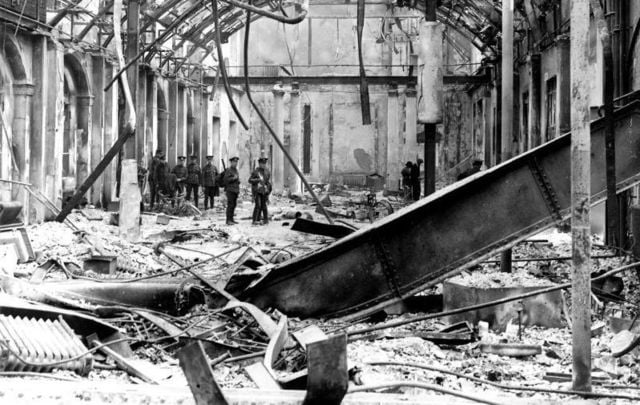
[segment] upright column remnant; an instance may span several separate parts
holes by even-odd
[[[134,241],[138,240],[140,236],[139,215],[139,206],[141,199],[141,193],[138,185],[137,172],[137,163],[135,159],[126,159],[122,161],[120,198],[119,217],[119,230],[120,236],[129,241]],[[125,194],[128,198],[122,198]]]
[[[272,90],[274,98],[274,130],[278,138],[282,141],[284,132],[284,90],[280,84],[276,84]],[[273,190],[280,193],[283,191],[284,185],[284,162],[283,153],[277,145],[273,147],[272,166],[272,180]]]
[[[507,161],[511,156],[511,150],[513,135],[513,107],[514,103],[513,92],[513,26],[514,0],[502,0],[502,50],[501,79],[501,107],[501,161]]]
[[[436,124],[442,122],[443,86],[443,49],[442,45],[443,31],[441,24],[436,21],[436,12],[437,6],[436,1],[428,1],[426,7],[425,20],[421,22],[419,34],[420,41],[419,50],[419,56],[420,62],[419,79],[418,122],[425,124],[425,141],[424,156],[425,166],[424,192],[427,196],[435,191],[435,177],[436,161],[435,150]]]
[[[572,333],[573,375],[573,390],[591,391],[591,365],[590,262],[591,250],[590,227],[590,170],[591,162],[589,93],[591,78],[588,73],[589,37],[589,27],[590,17],[588,0],[572,0],[571,5],[570,38],[571,75],[571,177],[572,231]]]
[[[302,145],[302,121],[301,100],[299,86],[297,83],[293,83],[290,97],[290,106],[291,112],[290,117],[290,135],[289,152],[292,158],[298,167],[302,167],[302,154],[303,150]],[[295,172],[296,171],[290,167],[287,173],[288,177],[288,185],[291,193],[298,194],[302,192],[302,182]]]
[[[401,161],[402,158],[398,119],[399,114],[398,95],[398,90],[396,84],[391,84],[388,89],[387,106],[387,170],[386,174],[387,184],[387,190],[394,191],[400,190],[400,173],[402,168]]]

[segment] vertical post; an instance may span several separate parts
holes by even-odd
[[[590,261],[591,249],[590,226],[590,119],[589,98],[591,78],[588,73],[589,37],[589,28],[590,16],[588,0],[572,0],[571,4],[570,41],[571,73],[571,178],[572,212],[572,342],[573,364],[573,390],[591,391],[591,358],[590,277]]]
[[[30,144],[31,104],[34,91],[34,86],[27,83],[20,83],[13,86],[14,96],[14,113],[12,127],[12,137],[11,139],[13,151],[18,167],[13,168],[13,179],[24,182],[30,182]],[[12,194],[13,199],[23,202],[23,219],[25,223],[29,223],[29,196],[23,188],[14,186]],[[12,125],[5,121],[4,126]]]
[[[435,193],[436,165],[436,124],[442,121],[442,105],[443,75],[442,71],[443,55],[441,29],[438,24],[434,24],[437,19],[437,1],[430,0],[426,2],[425,17],[425,22],[420,31],[420,60],[425,65],[420,75],[421,83],[421,104],[419,112],[419,121],[424,124],[425,135],[424,154],[425,167],[424,188],[424,195]],[[430,92],[429,101],[424,99]]]
[[[46,126],[48,89],[51,84],[49,80],[54,80],[49,78],[50,73],[47,61],[47,38],[44,36],[34,36],[33,59],[34,93],[33,104],[33,112],[31,116],[30,151],[30,181],[36,190],[43,192],[45,191],[44,169],[45,155],[45,149],[47,141]],[[28,213],[30,218],[29,223],[40,222],[44,220],[45,214],[45,208],[31,197],[30,203],[31,211]]]
[[[399,131],[399,124],[398,120],[399,114],[398,91],[397,86],[393,83],[388,87],[387,106],[387,171],[386,175],[387,181],[387,189],[391,191],[402,190],[399,187],[401,168],[405,165],[401,161],[402,157],[401,150],[401,145]]]
[[[298,167],[302,167],[302,150],[302,120],[301,99],[299,87],[298,83],[292,83],[292,88],[290,98],[290,107],[291,111],[290,126],[290,137],[289,152],[292,158]],[[302,193],[302,182],[295,172],[293,168],[289,166],[287,174],[288,176],[288,184],[291,194],[298,194]]]
[[[89,173],[93,171],[101,160],[103,153],[103,137],[105,125],[104,120],[105,93],[101,90],[104,86],[105,58],[102,56],[92,56],[92,76],[93,86],[95,90],[95,98],[91,106],[92,112],[90,144],[90,164]],[[103,176],[100,176],[92,186],[90,195],[92,204],[99,205],[102,199]]]
[[[139,238],[140,230],[140,206],[141,196],[137,180],[137,157],[142,151],[138,151],[138,144],[137,139],[144,138],[144,133],[137,132],[139,130],[144,131],[144,120],[145,110],[137,111],[136,128],[136,134],[125,142],[123,149],[120,181],[119,230],[120,236],[129,241],[134,241]],[[127,61],[134,59],[139,52],[139,28],[140,0],[129,0],[127,12],[127,42],[126,57]],[[137,60],[126,72],[134,108],[140,108],[139,100],[144,106],[144,94],[140,93],[138,88],[139,74],[139,64]],[[124,116],[129,116],[128,111]],[[125,127],[121,123],[120,128]]]
[[[513,134],[513,114],[514,110],[513,81],[514,74],[513,67],[513,28],[514,0],[502,0],[502,51],[501,74],[501,143],[501,160],[505,161],[511,158],[511,153]]]
[[[274,98],[274,129],[279,139],[282,141],[284,132],[284,92],[280,84],[276,84],[272,90]],[[284,180],[283,172],[284,166],[284,159],[283,154],[280,148],[274,146],[273,151],[272,171],[273,187],[274,191],[279,192],[283,192]]]

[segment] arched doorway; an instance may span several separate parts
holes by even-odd
[[[77,58],[71,55],[64,55],[64,121],[62,143],[62,183],[63,199],[72,194],[79,185],[86,179],[90,172],[89,123],[91,100],[87,79],[84,69]]]

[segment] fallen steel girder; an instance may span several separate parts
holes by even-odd
[[[492,168],[450,186],[336,242],[317,252],[292,259],[275,267],[239,297],[262,308],[273,307],[290,316],[307,317],[315,316],[336,317],[355,313],[364,316],[436,284],[462,270],[472,266],[570,216],[570,135],[567,134]],[[616,111],[616,176],[618,193],[640,182],[640,102],[635,101]],[[592,205],[606,199],[604,121],[600,119],[592,123],[592,173],[591,177]]]

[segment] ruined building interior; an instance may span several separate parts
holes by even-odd
[[[0,0],[0,402],[15,404],[131,403],[160,404],[461,404],[632,403],[640,400],[640,201],[640,2],[628,0]]]

